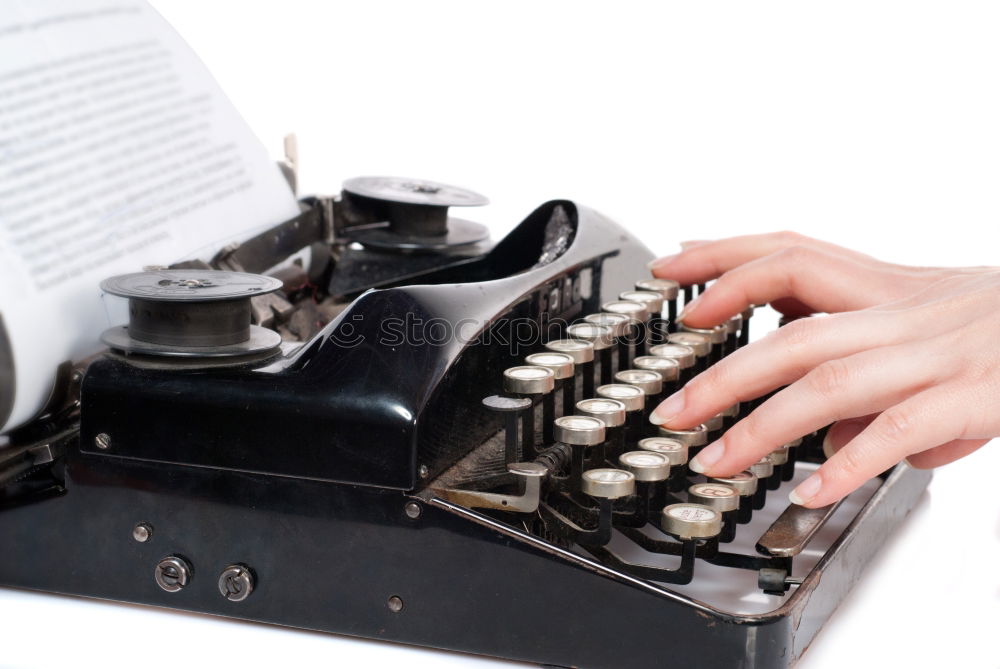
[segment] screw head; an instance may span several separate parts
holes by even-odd
[[[219,578],[218,585],[220,593],[226,599],[233,602],[241,602],[248,598],[254,589],[255,581],[252,571],[246,565],[234,564],[224,569]]]
[[[429,475],[429,468],[425,465],[420,465],[418,469],[418,474],[421,479],[426,479]]]
[[[177,556],[169,556],[164,558],[158,563],[154,572],[154,578],[156,582],[164,591],[172,593],[177,592],[187,586],[192,576],[192,569],[190,565],[184,558]]]
[[[387,600],[387,605],[390,611],[394,613],[398,613],[401,612],[404,606],[403,600],[397,596],[392,596]]]
[[[404,509],[405,514],[410,518],[415,520],[415,519],[419,518],[422,513],[422,508],[420,504],[414,501],[410,501],[405,504]]]
[[[95,438],[95,445],[98,449],[102,450],[106,450],[110,448],[111,444],[111,437],[106,433],[99,433]]]
[[[147,542],[151,539],[153,530],[152,526],[147,523],[139,523],[133,529],[132,534],[133,538],[136,542],[143,543]]]

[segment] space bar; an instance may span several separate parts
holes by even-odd
[[[792,504],[783,512],[760,538],[756,546],[757,551],[762,554],[780,557],[792,557],[800,554],[818,530],[824,525],[841,503],[839,501],[828,506],[814,509]]]

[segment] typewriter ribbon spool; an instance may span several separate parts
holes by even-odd
[[[449,216],[447,208],[455,206],[481,206],[489,203],[485,196],[467,189],[427,180],[396,177],[363,176],[349,179],[343,183],[344,203],[351,217],[372,224],[359,226],[348,233],[351,239],[365,246],[385,251],[416,252],[439,252],[484,241],[489,235],[488,229],[480,224]]]
[[[280,334],[251,323],[251,298],[276,291],[282,286],[281,281],[270,277],[243,273],[208,270],[158,270],[117,276],[101,282],[103,292],[129,299],[129,325],[111,328],[102,334],[102,340],[111,350],[113,355],[123,356],[131,362],[198,368],[243,365],[268,360],[279,352]]]

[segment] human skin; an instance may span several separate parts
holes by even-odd
[[[769,304],[789,316],[826,315],[796,320],[721,360],[660,404],[651,415],[652,423],[673,428],[691,428],[730,406],[782,388],[690,461],[693,471],[721,477],[741,471],[782,445],[832,423],[823,448],[831,457],[789,495],[792,502],[814,508],[833,503],[903,459],[919,469],[939,466],[968,455],[1000,433],[1000,267],[932,268],[901,266],[788,231],[710,241],[685,242],[680,253],[654,261],[649,267],[655,277],[674,279],[684,285],[716,280],[678,316],[692,327],[711,327],[755,304]]]

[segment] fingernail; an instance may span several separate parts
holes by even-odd
[[[698,306],[702,297],[700,296],[689,302],[691,303],[686,304],[678,316],[678,320],[682,320],[686,317],[691,315],[691,314]]]
[[[820,490],[822,482],[818,474],[813,474],[795,488],[789,495],[789,499],[793,504],[802,505],[806,504],[816,497]]]
[[[694,247],[705,244],[709,240],[688,240],[680,242],[680,246],[683,250],[687,250]]]
[[[689,461],[689,468],[696,473],[704,473],[720,460],[724,454],[725,448],[722,440],[718,440],[707,446],[698,453],[694,458]]]
[[[676,258],[677,254],[674,254],[655,259],[647,264],[647,268],[651,271],[662,265],[665,265],[670,262],[675,258]]]
[[[672,419],[683,411],[685,404],[684,391],[680,390],[669,397],[660,404],[650,415],[649,421],[655,425],[660,425]]]

